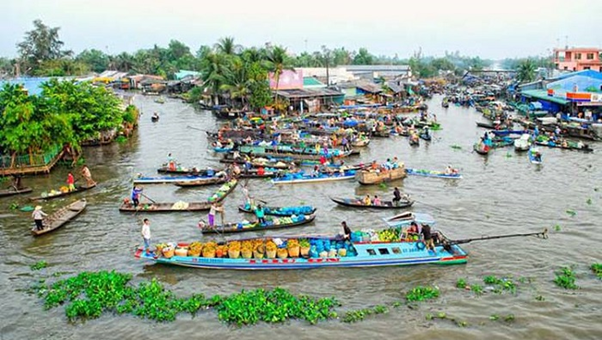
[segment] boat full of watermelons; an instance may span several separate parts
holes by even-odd
[[[39,236],[48,233],[57,229],[61,227],[82,213],[85,208],[87,204],[86,199],[81,199],[61,208],[55,212],[44,217],[42,222],[43,226],[43,230],[37,230],[36,226],[32,227],[31,233],[35,236]]]
[[[265,215],[280,216],[284,217],[288,216],[309,215],[314,214],[317,209],[312,206],[303,205],[305,206],[284,206],[280,207],[276,206],[263,206],[264,211]],[[247,213],[254,213],[254,209],[255,207],[248,203],[244,205],[239,205],[238,207],[239,211]]]
[[[453,173],[449,174],[441,171],[428,170],[408,168],[407,167],[406,172],[408,175],[428,177],[447,179],[461,179],[462,175],[458,173]]]
[[[34,190],[30,187],[14,188],[16,187],[12,186],[6,189],[2,190],[0,190],[0,197],[12,196],[13,195],[28,193],[33,191]]]
[[[205,234],[208,233],[232,233],[268,230],[290,228],[304,225],[312,222],[315,218],[315,214],[308,215],[288,216],[265,216],[265,223],[244,221],[240,222],[214,226],[204,225],[200,225],[201,232]]]
[[[133,184],[165,184],[169,183],[172,184],[178,182],[183,182],[203,180],[213,179],[216,180],[220,177],[212,176],[191,175],[169,176],[144,176],[140,175],[133,179]]]
[[[397,204],[392,201],[388,201],[384,200],[378,205],[371,204],[369,205],[364,204],[361,198],[347,198],[329,197],[332,201],[340,205],[356,208],[384,209],[403,209],[411,207],[416,201],[411,200],[407,200],[401,201]]]
[[[359,183],[363,185],[371,185],[398,180],[402,179],[406,177],[406,172],[403,165],[396,168],[388,170],[381,170],[377,171],[369,169],[363,169],[356,172],[356,178]]]
[[[261,237],[220,242],[164,243],[157,245],[156,253],[146,253],[143,247],[139,247],[134,254],[135,258],[148,260],[160,264],[209,269],[252,270],[275,270],[333,268],[375,267],[426,264],[466,264],[469,254],[460,245],[472,242],[514,237],[524,237],[533,236],[547,238],[547,231],[532,233],[497,235],[455,240],[446,237],[441,231],[432,229],[434,249],[427,249],[423,240],[412,237],[404,226],[375,231],[371,230],[353,231],[347,241],[342,236],[306,235],[276,237],[269,238]]]
[[[227,179],[226,176],[214,176],[212,177],[207,177],[196,179],[180,181],[173,182],[174,185],[181,187],[193,187],[210,185],[217,184],[225,183]]]
[[[291,184],[304,183],[325,182],[332,181],[349,180],[355,178],[356,170],[346,170],[342,174],[341,172],[327,173],[320,173],[316,175],[302,173],[286,174],[282,177],[275,178],[270,181],[274,184]]]
[[[156,202],[139,204],[136,208],[129,199],[125,199],[119,209],[122,212],[138,212],[140,211],[146,213],[173,212],[205,211],[211,209],[211,204],[220,202],[226,198],[235,188],[238,182],[235,178],[229,181],[230,182],[225,183],[204,202],[185,202],[181,201],[173,203],[165,203],[167,202],[160,203]]]
[[[388,226],[393,227],[405,226],[410,225],[413,221],[419,224],[423,224],[434,225],[436,222],[434,218],[431,215],[423,213],[407,212],[402,213],[390,217],[382,218],[382,219]]]
[[[95,187],[97,183],[93,183],[95,184],[89,186],[85,185],[75,187],[76,190],[70,191],[65,187],[61,188],[61,190],[51,190],[48,192],[44,192],[39,196],[35,197],[31,197],[28,199],[32,201],[45,200],[52,199],[62,197],[91,189]]]
[[[217,172],[222,170],[218,170],[210,168],[185,167],[178,165],[174,168],[170,168],[168,165],[164,165],[156,170],[158,173],[177,174],[191,175],[200,176],[213,176]]]

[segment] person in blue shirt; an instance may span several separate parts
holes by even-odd
[[[259,223],[263,225],[265,224],[265,212],[263,206],[260,204],[259,203],[255,209],[255,214]]]
[[[137,207],[139,204],[140,197],[142,194],[143,188],[134,185],[132,192],[131,197],[134,207]]]

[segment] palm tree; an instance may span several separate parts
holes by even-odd
[[[517,70],[518,71],[517,75],[517,79],[522,83],[526,83],[531,82],[535,80],[536,66],[535,62],[530,59],[528,59],[523,61],[518,65]]]
[[[217,52],[222,53],[229,56],[236,55],[241,50],[241,46],[237,44],[235,44],[234,39],[233,37],[225,37],[220,39],[219,39],[218,43],[216,43],[214,47]]]
[[[294,70],[291,59],[288,57],[286,49],[280,46],[275,46],[268,50],[268,60],[270,64],[270,69],[273,73],[276,81],[276,86],[275,91],[278,92],[279,87],[279,83],[280,77],[284,70]],[[279,104],[278,103],[278,97],[276,93],[275,105]]]
[[[240,98],[242,102],[243,107],[245,107],[247,103],[247,98],[251,92],[250,88],[253,80],[249,78],[248,69],[249,64],[245,63],[242,59],[237,57],[238,58],[233,59],[231,64],[224,77],[224,84],[220,85],[220,90],[227,91],[232,99]]]
[[[219,94],[222,86],[225,82],[225,77],[228,64],[228,60],[225,55],[214,52],[209,52],[201,62],[201,77],[204,81],[203,87],[212,89],[213,102],[215,105],[219,105]]]

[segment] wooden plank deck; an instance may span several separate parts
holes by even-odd
[[[0,168],[0,176],[23,175],[28,175],[44,173],[44,174],[48,174],[51,170],[56,164],[64,155],[65,151],[61,150],[49,163],[45,165],[33,166],[4,168]]]

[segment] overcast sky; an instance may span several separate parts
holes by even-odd
[[[567,35],[569,46],[602,47],[602,0],[484,0],[398,1],[320,0],[222,0],[218,1],[184,0],[0,0],[0,33],[0,56],[16,57],[16,43],[23,39],[24,32],[33,29],[32,20],[41,19],[46,25],[61,27],[59,33],[67,48],[78,53],[85,49],[95,48],[112,54],[152,47],[155,43],[165,47],[171,39],[181,40],[195,51],[203,44],[213,45],[220,37],[233,36],[238,43],[247,46],[258,46],[269,42],[286,46],[290,52],[314,51],[325,45],[331,48],[343,46],[354,51],[365,46],[372,54],[408,57],[421,47],[424,55],[442,55],[447,51],[459,51],[463,54],[496,59],[507,57],[542,56],[557,45],[564,45]]]

